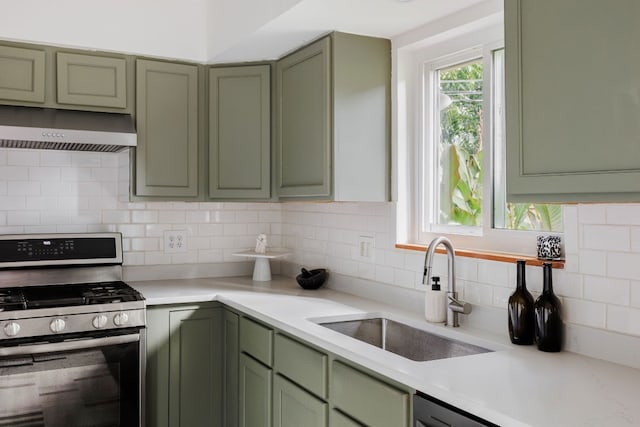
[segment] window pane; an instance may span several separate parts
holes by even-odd
[[[549,231],[562,232],[562,209],[560,205],[533,204],[520,203],[516,204],[506,202],[506,173],[505,169],[506,161],[504,131],[505,124],[504,109],[504,49],[493,51],[493,94],[492,98],[493,112],[494,162],[494,228],[498,228],[518,230]]]
[[[437,145],[438,163],[438,187],[437,220],[438,224],[474,226],[482,226],[482,138],[483,72],[482,59],[468,62],[437,70],[436,77],[436,110],[435,119],[438,123],[439,136]]]

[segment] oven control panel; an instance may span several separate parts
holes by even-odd
[[[43,317],[29,317],[17,319],[0,320],[0,341],[15,338],[38,337],[68,333],[77,333],[131,327],[145,327],[145,309],[133,309],[96,313],[82,313]]]

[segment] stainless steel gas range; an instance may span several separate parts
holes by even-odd
[[[122,281],[122,239],[120,233],[88,233],[77,234],[0,235],[0,426],[9,425],[54,427],[89,426],[116,426],[129,427],[144,426],[145,326],[145,301],[141,294]]]

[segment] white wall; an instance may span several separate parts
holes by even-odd
[[[0,38],[5,39],[121,52],[202,61],[206,59],[206,45],[207,39],[205,6],[207,0],[137,0],[133,1],[123,0],[99,1],[67,0],[54,1],[34,0],[22,0],[13,2],[4,2],[0,16]]]

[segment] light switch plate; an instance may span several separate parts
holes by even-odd
[[[359,236],[358,241],[357,254],[358,252],[358,260],[366,262],[370,262],[370,263],[374,261],[374,255],[375,241],[374,237],[370,236]]]

